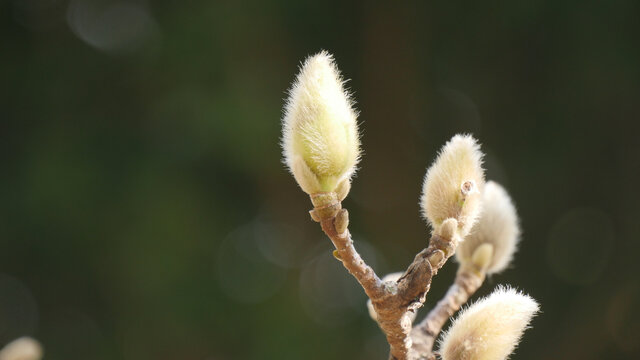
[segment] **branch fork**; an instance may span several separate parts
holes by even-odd
[[[303,191],[310,195],[314,208],[310,212],[312,219],[318,222],[335,247],[333,254],[358,281],[371,301],[370,313],[385,334],[390,345],[390,360],[435,359],[433,344],[444,323],[480,286],[486,273],[496,273],[507,266],[515,250],[519,232],[515,209],[507,193],[499,185],[485,182],[480,145],[471,135],[457,134],[443,146],[433,164],[428,168],[422,188],[421,205],[423,215],[434,230],[427,248],[418,253],[402,275],[392,274],[395,281],[382,281],[355,250],[348,228],[350,215],[340,202],[347,196],[361,155],[356,113],[351,95],[344,87],[344,81],[331,55],[323,51],[306,59],[291,87],[285,106],[281,141],[285,163]],[[414,315],[424,303],[433,277],[456,251],[459,241],[466,236],[467,240],[459,246],[457,257],[461,265],[456,281],[445,296],[420,324],[413,326]],[[513,341],[500,349],[505,354],[494,358],[506,358],[537,307],[534,301],[513,291],[497,291],[497,300],[487,300],[489,305],[500,309],[505,300],[517,308],[524,321],[513,322],[512,332],[508,334]],[[461,337],[448,335],[443,339],[442,355],[447,359],[470,358],[468,354],[461,358],[460,351],[465,351],[469,339],[486,340],[475,330]],[[481,207],[484,221],[476,222],[480,217]],[[501,317],[499,321],[510,322],[509,318]],[[486,347],[477,346],[478,352]]]
[[[334,255],[357,280],[371,300],[377,315],[377,322],[385,334],[390,345],[390,359],[399,360],[416,360],[424,357],[421,344],[426,343],[420,337],[419,333],[412,326],[412,314],[424,305],[431,283],[432,278],[455,252],[459,239],[457,232],[457,220],[448,218],[431,237],[428,247],[417,254],[402,276],[395,282],[383,282],[371,267],[366,264],[355,248],[348,229],[349,218],[347,209],[343,209],[337,194],[333,192],[311,194],[311,199],[315,208],[309,212],[313,220],[320,223],[323,230],[335,246]]]

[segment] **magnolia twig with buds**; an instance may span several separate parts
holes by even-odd
[[[482,284],[486,275],[500,272],[505,269],[513,257],[519,237],[518,220],[514,205],[505,190],[497,183],[490,181],[484,187],[481,202],[483,207],[482,214],[465,240],[458,249],[456,256],[460,264],[454,284],[450,288],[445,296],[427,316],[422,322],[413,329],[414,346],[424,357],[431,353],[435,339],[445,323],[473,294]]]
[[[303,191],[310,196],[313,208],[310,212],[312,219],[318,222],[335,247],[334,255],[357,280],[369,298],[368,305],[371,316],[385,334],[390,347],[390,359],[402,360],[435,359],[433,345],[444,324],[481,285],[486,275],[501,271],[509,264],[515,250],[519,232],[515,209],[505,190],[496,183],[489,182],[485,185],[481,151],[477,141],[469,135],[455,135],[443,148],[425,176],[421,201],[424,216],[433,230],[427,248],[419,252],[405,272],[387,275],[382,281],[357,253],[348,229],[349,215],[341,203],[348,194],[360,155],[360,143],[352,97],[344,90],[344,83],[331,55],[324,51],[307,59],[290,90],[284,113],[282,144],[285,163]],[[441,353],[444,360],[503,360],[513,351],[522,333],[537,310],[537,304],[531,298],[509,289],[500,289],[493,295],[469,308],[453,325],[442,342]],[[419,325],[412,327],[417,311],[424,304],[433,277],[458,248],[457,256],[460,266],[456,280],[446,295]],[[480,306],[501,314],[490,317],[478,315]],[[482,342],[487,336],[495,336],[495,341]]]

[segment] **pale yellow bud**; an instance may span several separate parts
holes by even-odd
[[[404,273],[402,272],[392,273],[388,274],[382,278],[382,280],[387,288],[393,293],[395,288],[397,292],[397,281],[401,278]],[[377,314],[372,304],[371,300],[367,300],[367,308],[370,316],[373,320],[377,321]],[[414,310],[414,312],[407,312],[407,319],[411,324],[415,319],[417,314]]]
[[[514,204],[505,189],[494,181],[488,181],[484,188],[482,196],[482,211],[479,218],[468,235],[458,248],[456,254],[458,260],[462,265],[471,263],[474,253],[482,244],[492,244],[492,256],[486,270],[490,274],[499,272],[505,269],[511,261],[516,250],[520,232],[518,224],[518,218]]]
[[[475,249],[472,255],[470,260],[473,265],[475,270],[482,272],[486,272],[493,259],[494,248],[492,244],[488,243],[483,243]]]
[[[355,172],[360,153],[356,115],[351,97],[344,89],[344,83],[331,55],[324,51],[306,59],[297,77],[289,91],[289,96],[284,110],[282,144],[285,161],[301,188],[308,194],[340,190],[339,198],[344,198],[348,191],[350,178]]]
[[[424,181],[421,202],[423,214],[434,229],[438,228],[445,219],[452,218],[457,220],[460,234],[463,238],[471,228],[480,211],[480,193],[484,185],[484,172],[481,165],[483,155],[475,139],[469,135],[455,135],[441,150],[436,160],[428,170]]]
[[[448,218],[443,221],[440,226],[437,230],[437,234],[445,239],[449,240],[455,237],[457,233],[457,230],[459,225],[457,220],[453,218]]]
[[[35,340],[28,337],[21,337],[7,344],[0,352],[0,360],[38,360],[42,358],[42,346]]]
[[[443,360],[504,360],[511,354],[517,345],[524,331],[528,326],[532,317],[540,310],[537,302],[530,297],[507,287],[500,287],[486,298],[480,300],[461,312],[441,339],[439,351]]]

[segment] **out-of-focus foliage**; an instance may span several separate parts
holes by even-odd
[[[429,231],[419,214],[418,198],[425,168],[452,134],[467,131],[479,139],[486,156],[487,179],[503,183],[518,207],[523,233],[513,268],[491,278],[477,295],[486,295],[496,282],[515,284],[540,302],[542,311],[513,357],[519,359],[637,359],[640,352],[639,209],[640,142],[638,136],[640,113],[640,4],[636,1],[367,2],[71,0],[7,0],[0,5],[0,346],[26,334],[42,341],[46,359],[182,359],[336,359],[347,353],[353,359],[386,359],[385,339],[367,315],[364,293],[331,255],[331,245],[305,211],[312,206],[283,166],[278,143],[285,94],[303,58],[324,48],[332,52],[356,97],[364,155],[347,202],[356,245],[379,274],[402,270],[426,243]],[[453,278],[456,266],[452,261],[437,275],[427,306],[434,304]]]

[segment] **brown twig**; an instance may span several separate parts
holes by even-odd
[[[382,282],[372,269],[362,259],[354,247],[348,228],[348,213],[346,209],[342,209],[341,204],[338,200],[335,193],[321,193],[311,196],[315,207],[310,213],[313,219],[321,224],[322,229],[332,242],[336,249],[334,256],[342,262],[344,266],[357,280],[370,298],[379,298],[384,295],[384,291]]]
[[[336,249],[334,256],[343,263],[344,267],[355,277],[371,300],[377,315],[377,320],[380,327],[385,334],[390,347],[390,359],[399,360],[406,360],[417,359],[417,355],[412,348],[412,321],[409,312],[414,312],[423,305],[430,287],[432,278],[454,252],[457,245],[457,240],[452,231],[444,231],[431,237],[428,248],[418,253],[401,278],[395,283],[382,282],[371,267],[364,262],[354,247],[348,228],[348,213],[346,209],[342,209],[341,204],[335,193],[320,193],[310,196],[315,208],[310,212],[313,219],[321,224],[323,231],[330,238]]]
[[[422,322],[414,327],[411,333],[411,337],[413,341],[413,347],[418,359],[431,359],[435,358],[433,354],[433,346],[438,335],[446,322],[475,292],[483,283],[485,276],[484,271],[479,271],[466,267],[461,267],[458,272],[455,281],[446,294],[429,313]]]

